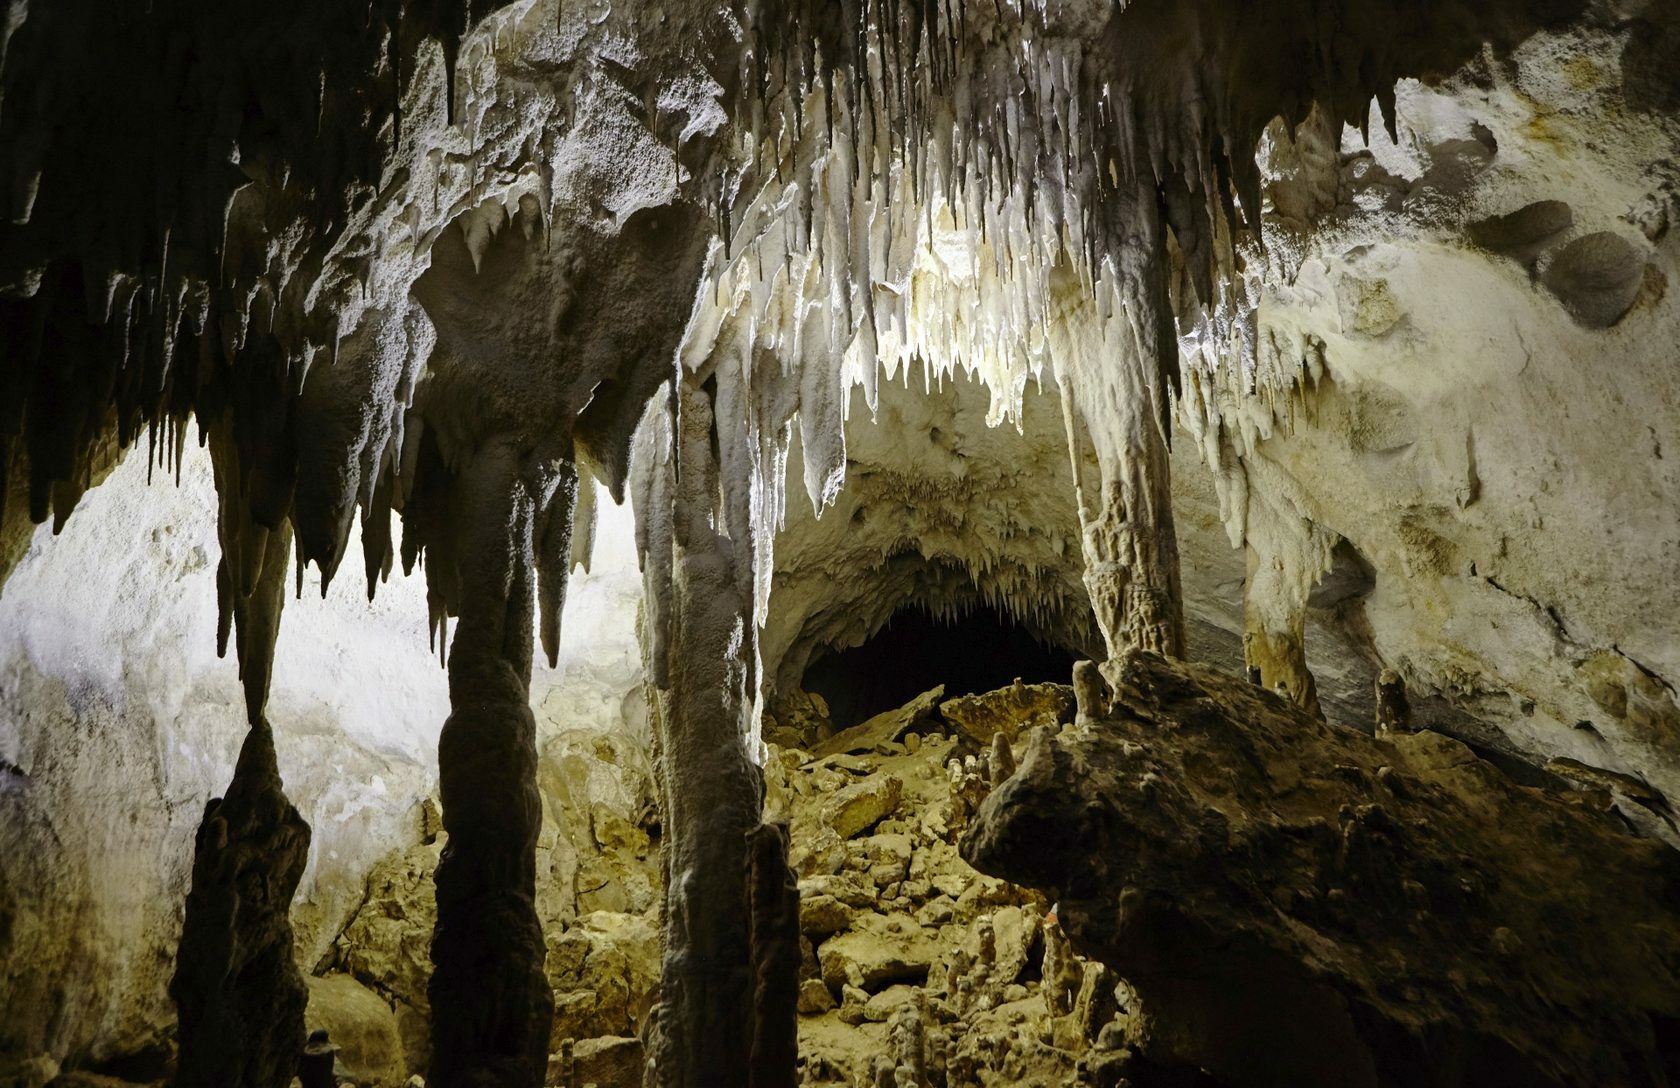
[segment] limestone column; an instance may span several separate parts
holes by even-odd
[[[210,801],[195,838],[194,861],[170,995],[177,1007],[179,1050],[175,1084],[180,1088],[286,1088],[294,1074],[304,1040],[305,986],[295,961],[289,909],[307,860],[311,830],[284,794],[265,708],[290,552],[291,526],[283,519],[270,530],[253,515],[229,416],[210,422],[210,447],[219,496],[218,526],[222,555],[218,568],[219,648],[224,652],[232,637],[245,691],[249,726],[225,796]]]
[[[535,605],[534,532],[545,501],[563,505],[548,511],[548,518],[569,517],[577,483],[568,463],[532,466],[510,440],[493,440],[479,448],[462,468],[455,486],[460,615],[448,662],[451,707],[438,744],[442,819],[448,838],[435,875],[437,917],[432,946],[433,971],[428,990],[432,1014],[432,1055],[426,1083],[434,1088],[539,1088],[545,1076],[554,1000],[544,972],[545,944],[535,907],[535,848],[541,821],[534,716],[528,704]]]
[[[661,527],[648,541],[650,660],[657,692],[656,719],[664,810],[665,948],[654,1057],[661,1088],[776,1088],[793,1083],[791,1036],[771,1017],[761,1024],[758,1008],[791,995],[797,982],[797,934],[793,936],[791,962],[776,936],[787,930],[789,911],[785,853],[760,825],[763,783],[750,752],[752,701],[748,686],[754,634],[735,563],[752,561],[750,544],[724,536],[712,393],[690,378],[683,379],[668,413],[667,447],[651,455],[661,460],[638,518]],[[796,926],[797,889],[790,911]]]
[[[1136,198],[1117,214],[1123,226],[1119,265],[1096,289],[1117,291],[1120,311],[1105,321],[1093,309],[1083,321],[1073,317],[1055,348],[1081,521],[1085,581],[1111,659],[1135,647],[1173,657],[1182,657],[1184,635],[1178,552],[1171,504],[1170,387],[1178,368],[1177,344],[1168,294],[1164,227],[1152,187],[1142,186]]]

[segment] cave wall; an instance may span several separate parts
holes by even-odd
[[[0,1014],[0,1062],[46,1055],[65,1065],[95,1063],[148,1048],[171,1029],[175,1011],[167,996],[196,826],[207,800],[223,791],[246,726],[236,664],[215,657],[214,506],[208,457],[189,446],[178,485],[160,469],[149,486],[144,453],[128,458],[57,539],[44,527],[7,584],[0,624],[0,959],[6,966]],[[341,957],[334,945],[366,897],[369,872],[422,838],[422,802],[436,794],[436,733],[446,711],[445,674],[428,646],[423,579],[395,573],[371,605],[358,579],[340,579],[322,599],[318,574],[310,571],[282,641],[269,704],[279,765],[289,794],[313,830],[308,863],[293,909],[298,959],[306,974]],[[640,592],[626,510],[604,502],[595,571],[576,575],[559,665],[536,667],[533,689],[545,786],[544,913],[554,928],[578,915],[580,862],[592,844],[592,806],[633,815],[648,802],[649,737],[635,624]],[[601,873],[585,871],[583,909],[621,905]],[[641,888],[639,910],[651,907],[651,888]]]
[[[1671,286],[1680,271],[1673,150],[1680,137],[1671,118],[1630,108],[1637,96],[1624,75],[1640,35],[1628,28],[1537,35],[1503,65],[1475,65],[1438,89],[1403,82],[1398,97],[1398,142],[1373,125],[1369,143],[1347,131],[1331,147],[1303,140],[1277,150],[1272,185],[1278,256],[1261,279],[1258,326],[1262,362],[1298,372],[1297,393],[1267,405],[1194,384],[1181,407],[1181,430],[1212,474],[1220,509],[1215,519],[1204,484],[1177,488],[1177,500],[1200,508],[1184,522],[1187,550],[1216,551],[1216,520],[1237,540],[1260,541],[1267,561],[1316,568],[1313,537],[1346,540],[1375,577],[1369,589],[1318,614],[1411,685],[1492,726],[1538,762],[1559,755],[1644,776],[1667,792],[1676,788],[1674,683],[1680,675],[1680,629],[1671,610],[1650,606],[1680,574],[1680,476],[1670,451],[1680,430],[1680,393],[1675,367],[1680,305]],[[1299,233],[1304,206],[1317,199],[1310,235]]]
[[[197,411],[229,456],[215,497],[225,528],[168,560],[208,592],[218,551],[230,565],[295,525],[300,559],[336,571],[363,508],[370,570],[393,565],[391,510],[404,515],[403,559],[424,559],[432,630],[460,612],[464,547],[454,514],[501,501],[466,472],[484,447],[571,460],[622,490],[631,427],[658,383],[676,377],[715,404],[716,504],[741,613],[768,625],[763,639],[725,639],[731,686],[762,662],[780,684],[816,644],[855,642],[916,592],[943,607],[954,591],[912,588],[933,560],[1083,641],[1079,547],[1128,521],[1116,507],[1084,524],[1042,479],[1142,474],[1159,492],[1160,440],[1137,405],[1177,386],[1184,601],[1214,655],[1253,648],[1336,675],[1342,715],[1379,664],[1483,719],[1531,756],[1570,755],[1675,787],[1675,620],[1651,605],[1676,574],[1675,419],[1675,16],[1663,0],[1453,5],[1271,3],[1260,20],[1235,3],[980,5],[958,32],[902,33],[919,6],[843,5],[557,4],[383,8],[362,21],[238,27],[175,6],[110,20],[94,5],[8,12],[1,125],[14,214],[0,229],[5,348],[0,569],[31,537],[22,522],[65,518],[147,423],[168,451]],[[138,686],[40,638],[56,626],[11,583],[3,614],[33,662],[18,678],[7,800],[28,796],[66,721],[90,721],[85,760],[156,765],[154,797],[179,842],[231,762],[232,739],[160,694],[215,674],[217,705],[237,717],[226,666],[208,664],[211,621],[197,611]],[[979,429],[980,406],[916,407],[881,385],[914,360],[945,376],[972,369],[986,380],[985,422],[1021,423],[1024,447]],[[275,684],[281,743],[317,751],[339,732],[294,694],[345,665],[297,652],[307,674]],[[48,599],[86,623],[87,569],[114,573],[120,515],[101,512]],[[1095,463],[1024,392],[1045,382],[1077,392]],[[393,743],[379,727],[355,742],[368,763],[426,781],[428,744]],[[312,951],[351,892],[329,888],[309,873],[299,930]],[[333,782],[301,800],[318,827],[373,798]],[[639,550],[670,553],[671,494],[645,509]],[[169,116],[128,172],[86,170]],[[841,486],[854,472],[890,506],[916,510],[879,519]],[[1333,600],[1314,584],[1340,560],[1358,591]],[[318,28],[346,28],[317,66],[274,63],[312,54]],[[137,647],[174,622],[166,610],[124,629]],[[137,76],[149,93],[113,103],[109,72]],[[304,618],[282,646],[335,647]],[[540,556],[549,613],[567,561]],[[395,715],[428,738],[442,703]],[[1159,349],[1169,317],[1178,317],[1182,371]],[[58,40],[114,65],[55,63]],[[838,501],[824,521],[806,522],[798,483],[812,506]],[[251,677],[266,676],[270,648],[253,641]],[[167,854],[161,830],[129,854]],[[879,404],[889,430],[857,430]],[[100,797],[103,769],[72,791]]]

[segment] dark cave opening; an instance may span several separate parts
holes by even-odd
[[[901,610],[862,645],[826,654],[808,666],[801,684],[806,691],[820,695],[827,702],[834,727],[844,729],[902,705],[942,682],[947,697],[991,691],[1011,684],[1017,678],[1026,683],[1069,683],[1077,656],[1072,650],[1045,642],[1003,612],[981,604],[954,620],[939,619],[918,608]]]

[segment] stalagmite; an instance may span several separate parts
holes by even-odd
[[[1405,682],[1398,672],[1392,669],[1384,669],[1377,679],[1375,686],[1376,709],[1375,714],[1375,731],[1377,736],[1386,737],[1411,730],[1411,710],[1406,693]]]
[[[305,988],[295,960],[289,909],[307,860],[311,831],[283,793],[268,723],[259,719],[248,732],[227,793],[209,804],[196,838],[191,890],[187,898],[180,949],[169,991],[179,1013],[179,1066],[175,1082],[180,1088],[286,1088],[295,1073],[304,1043]]]
[[[1634,1052],[1673,1064],[1671,879],[1585,822],[1633,804],[1670,837],[1680,711],[1674,619],[1628,587],[1673,582],[1675,395],[1665,369],[1635,363],[1675,340],[1679,32],[1671,0],[1269,0],[1261,19],[1244,0],[397,0],[9,2],[0,25],[0,574],[37,557],[142,434],[163,489],[196,422],[214,464],[218,556],[171,523],[133,550],[215,578],[218,650],[234,647],[247,727],[232,779],[199,826],[173,984],[183,1086],[285,1088],[304,1028],[297,959],[402,1010],[404,1060],[429,1066],[431,1088],[537,1088],[557,1038],[564,1082],[609,1050],[665,1088],[789,1088],[801,1015],[825,1017],[883,1045],[850,1073],[892,1088],[994,1084],[1028,982],[1072,1054],[1106,1032],[1107,1084],[1119,1083],[1116,977],[1073,958],[1101,925],[1166,924],[1137,942],[1143,972],[1178,954],[1191,969],[1149,981],[1226,1011],[1281,975],[1351,997],[1258,1032],[1290,1061],[1314,1059],[1318,1021],[1350,1048],[1412,1060],[1417,1024],[1459,1042],[1467,993],[1486,995],[1535,1053],[1581,1041],[1528,1039],[1525,1028],[1603,981],[1509,919],[1543,898],[1486,888],[1463,858],[1542,857],[1560,874],[1582,857],[1468,825],[1407,777],[1503,803],[1619,857],[1658,907],[1603,931],[1624,972]],[[187,839],[175,803],[219,790],[233,738],[231,666],[69,651],[46,616],[0,658],[0,961],[0,1084],[19,1050],[33,1087],[96,1064],[114,1036],[166,1037],[167,1010],[117,1008],[158,981],[153,950],[116,937],[46,1001],[80,931],[53,944],[29,886],[76,888],[76,917],[97,919],[138,868],[178,901]],[[958,620],[990,608],[1056,648],[1078,715],[1046,711],[1019,767],[1024,720],[971,733],[937,696],[886,739],[801,761],[834,737],[803,681],[903,615]],[[450,709],[432,766],[424,738],[333,704],[267,708],[288,574],[328,589],[359,526],[369,601],[395,565],[424,568],[434,650],[447,658]],[[643,673],[589,709],[620,720],[649,765],[627,816],[548,795],[546,714],[567,734],[573,705],[531,687],[533,640],[561,678],[567,580],[593,549],[594,485],[635,487]],[[351,968],[344,919],[370,853],[436,773],[447,843],[428,886],[438,827],[403,845],[404,895],[355,907],[364,924],[424,901],[435,969],[403,944],[404,1001]],[[584,946],[589,914],[617,913],[649,948],[660,901],[662,1002],[650,1015],[651,980],[588,1025],[549,992],[545,938]],[[1010,865],[1100,865],[1043,928],[1042,978],[1024,966],[1039,907],[929,863],[970,827]],[[80,842],[60,816],[105,746],[146,764],[168,840],[102,824],[118,802],[90,790]],[[1375,680],[1377,752],[1325,731],[1348,718],[1367,728],[1375,661],[1404,669],[1421,717],[1549,770],[1526,801],[1453,746],[1415,733],[1398,673]],[[546,812],[660,854],[661,871],[596,884],[541,830]],[[780,827],[788,781],[847,802],[803,842]],[[1238,632],[1247,675],[1294,706],[1180,667],[1188,652],[1233,666]],[[1343,534],[1361,575],[1332,605],[1320,585]],[[1156,857],[1091,846],[1119,822],[1155,834]],[[1034,782],[1060,821],[998,815]],[[123,635],[160,659],[191,620]],[[1192,690],[1224,713],[1140,713]],[[972,923],[978,957],[922,948]],[[1024,439],[1026,456],[1000,455],[969,421]],[[1532,963],[1558,973],[1528,995],[1504,989]],[[866,973],[846,939],[894,944]],[[1287,755],[1240,799],[1222,788]],[[1170,910],[1135,894],[1165,871]],[[958,409],[949,391],[972,381],[984,406]],[[14,974],[9,956],[36,946],[53,954]],[[1171,726],[1116,744],[1133,717]],[[1243,743],[1261,754],[1203,783]],[[1334,772],[1298,774],[1310,749]]]
[[[748,833],[748,905],[751,913],[749,927],[753,968],[752,1033],[747,1079],[749,1088],[795,1088],[798,1048],[796,1010],[801,962],[798,887],[788,863],[789,840],[786,826],[761,824]]]
[[[461,613],[448,662],[452,711],[438,742],[443,824],[449,838],[435,875],[437,910],[429,994],[432,1011],[432,1054],[427,1083],[438,1088],[535,1088],[544,1082],[554,999],[544,972],[545,944],[535,909],[535,848],[543,811],[536,781],[535,721],[529,703],[535,611],[535,532],[541,516],[569,518],[577,487],[570,463],[525,453],[508,441],[492,441],[475,452],[456,482]]]

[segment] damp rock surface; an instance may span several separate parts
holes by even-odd
[[[1143,653],[1106,667],[1114,689],[1113,709],[1081,728],[1034,731],[1019,770],[984,801],[962,845],[963,856],[980,869],[1052,895],[1074,947],[1112,967],[1133,987],[1157,1030],[1143,1042],[1149,1059],[1203,1068],[1227,1085],[1658,1084],[1675,1059],[1671,1026],[1680,1007],[1677,855],[1666,844],[1632,836],[1604,791],[1554,793],[1517,785],[1455,740],[1427,731],[1382,739],[1332,726],[1245,682]]]

